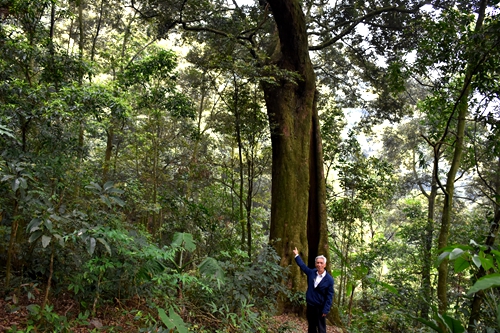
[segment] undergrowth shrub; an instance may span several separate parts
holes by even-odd
[[[161,248],[151,243],[143,236],[136,232],[129,232],[125,230],[115,230],[105,229],[100,236],[106,239],[111,250],[111,254],[105,251],[100,251],[82,264],[79,270],[72,275],[71,283],[68,288],[81,297],[80,301],[85,305],[89,305],[90,300],[95,303],[101,300],[128,299],[134,297],[144,298],[153,301],[157,300],[162,303],[169,301],[179,293],[179,282],[189,285],[197,285],[198,281],[197,277],[172,265],[175,261],[176,256],[185,249],[181,246],[166,246]]]
[[[271,246],[264,246],[251,262],[244,251],[236,250],[229,252],[221,252],[217,262],[224,273],[224,283],[212,276],[201,276],[203,288],[195,288],[193,284],[186,289],[186,294],[194,309],[209,314],[205,323],[200,323],[212,327],[213,331],[208,330],[207,332],[218,332],[215,326],[224,327],[230,332],[266,332],[266,321],[275,311],[275,307],[278,294],[285,293],[286,289],[281,280],[289,273],[279,265],[279,257]]]

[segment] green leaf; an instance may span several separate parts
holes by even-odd
[[[159,316],[162,321],[169,329],[174,329],[168,325],[172,324],[170,322],[170,321],[169,317],[166,314],[164,310],[165,309],[159,308],[158,309]]]
[[[114,184],[114,182],[113,181],[110,181],[106,182],[103,186],[104,191],[106,191],[111,188],[113,188]]]
[[[111,207],[111,202],[108,197],[104,195],[100,195],[101,201],[102,202],[109,207]]]
[[[184,246],[185,249],[191,252],[195,250],[196,249],[196,245],[193,239],[193,238],[192,234],[188,233],[180,233],[178,232],[174,234],[174,237],[172,243],[172,247],[179,247]]]
[[[170,318],[174,324],[177,329],[178,332],[181,333],[188,333],[187,327],[186,327],[184,322],[180,316],[172,309],[174,308],[170,308],[169,313]]]
[[[120,189],[114,187],[110,188],[107,192],[107,193],[112,194],[120,194],[124,193],[124,191]]]
[[[500,251],[494,250],[492,248],[491,253],[493,254],[498,265],[500,266]]]
[[[456,273],[462,272],[463,271],[469,267],[470,267],[470,262],[467,260],[461,257],[459,257],[455,260],[454,265],[454,269]]]
[[[188,333],[188,330],[184,322],[180,316],[171,308],[170,308],[168,317],[165,312],[162,308],[158,308],[159,317],[169,330],[173,331],[175,329],[180,333]]]
[[[57,239],[59,241],[59,245],[62,247],[66,246],[65,245],[64,237],[60,236],[62,235],[57,234],[53,234],[53,237]]]
[[[48,231],[52,233],[53,231],[53,226],[52,222],[48,217],[46,220],[45,218],[44,224],[46,227]]]
[[[15,136],[11,133],[13,133],[10,129],[2,125],[0,125],[0,135],[5,135],[10,137],[14,139],[15,139]]]
[[[347,286],[346,291],[346,295],[348,295],[350,297],[352,294],[353,289],[353,285],[352,283],[348,283]]]
[[[105,247],[107,251],[110,255],[112,254],[111,251],[111,249],[109,245],[104,238],[97,238],[97,242],[98,241],[105,246]]]
[[[493,262],[492,258],[479,257],[481,264],[485,271],[487,271],[493,267]]]
[[[497,309],[497,324],[499,328],[500,326],[500,304],[498,304]]]
[[[500,285],[500,273],[496,273],[484,276],[476,281],[476,282],[471,288],[466,295],[470,295],[479,291],[482,290],[488,289],[494,287],[499,287]]]
[[[331,273],[332,277],[336,278],[342,275],[342,271],[339,269],[333,269]]]
[[[481,266],[481,262],[479,256],[476,254],[474,254],[472,258],[473,263],[478,267],[476,268],[480,268]]]
[[[447,315],[442,315],[443,318],[445,322],[449,328],[451,332],[452,333],[461,333],[465,332],[465,328],[462,326],[461,322]]]
[[[437,259],[436,266],[439,266],[442,261],[451,253],[449,252],[445,252],[441,253]]]
[[[414,318],[418,321],[431,328],[437,332],[439,333],[443,333],[442,329],[433,321],[427,320],[423,318]]]
[[[94,237],[90,237],[89,241],[88,252],[90,255],[94,255],[93,254],[95,250],[96,243],[96,239]]]
[[[459,248],[455,248],[450,254],[449,259],[452,260],[453,260],[461,256],[464,252],[463,250]]]
[[[42,238],[42,247],[45,248],[49,245],[52,238],[53,237],[49,236],[43,235]]]
[[[121,207],[124,207],[125,206],[125,202],[119,198],[112,196],[108,198],[111,199],[109,200]]]
[[[389,291],[390,292],[397,295],[398,294],[398,290],[393,286],[387,283],[380,281],[379,280],[379,284]]]
[[[223,282],[225,278],[225,276],[224,269],[222,268],[217,260],[211,257],[207,257],[198,267],[200,271],[201,274],[205,276],[210,276],[216,278],[218,282],[219,280]]]
[[[475,249],[471,246],[462,244],[455,244],[444,247],[438,250],[440,252],[451,252],[455,249],[457,248],[462,250],[465,251],[472,251]]]
[[[97,190],[99,192],[103,191],[102,190],[101,186],[98,184],[94,182],[91,182],[89,186],[88,184],[86,187],[88,189]]]
[[[50,217],[52,219],[58,222],[64,221],[63,220],[63,218],[62,218],[56,214],[51,214]]]
[[[1,181],[4,182],[10,179],[14,178],[14,176],[12,175],[5,175],[3,176]]]
[[[43,233],[41,230],[37,230],[31,234],[29,240],[30,243],[33,243],[41,237]]]
[[[26,307],[32,316],[33,315],[37,315],[40,311],[40,306],[36,304],[31,304],[27,306]]]
[[[448,325],[448,324],[442,314],[435,312],[434,315],[434,319],[435,317],[437,321],[440,321],[438,322],[446,327],[447,328],[443,331],[446,333],[452,333],[451,329]]]
[[[41,224],[42,220],[38,218],[33,218],[35,219],[32,219],[26,228],[26,232],[29,233],[31,233],[37,230],[39,230],[39,225]]]
[[[490,249],[491,254],[498,259],[500,259],[500,251],[492,249]]]
[[[11,184],[13,192],[16,192],[18,190],[20,183],[19,179],[17,178],[13,180]]]

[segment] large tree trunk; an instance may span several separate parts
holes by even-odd
[[[290,78],[276,77],[276,84],[263,83],[266,104],[271,127],[271,135],[273,159],[272,170],[272,201],[270,239],[281,258],[281,266],[291,266],[291,276],[290,285],[293,291],[304,291],[306,287],[306,279],[300,275],[300,268],[293,263],[292,247],[297,247],[305,261],[310,265],[314,260],[315,255],[319,253],[329,256],[326,228],[326,215],[325,204],[326,200],[320,132],[315,103],[316,85],[314,71],[309,57],[305,18],[298,0],[269,0],[278,31],[279,40],[271,60],[280,69],[298,74],[300,78],[293,82]]]

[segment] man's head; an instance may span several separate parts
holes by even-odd
[[[319,274],[323,274],[324,273],[327,260],[323,255],[322,255],[315,257],[315,266],[318,271]]]

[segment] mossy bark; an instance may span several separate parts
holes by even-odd
[[[305,291],[307,281],[300,273],[299,267],[293,263],[294,257],[291,249],[298,248],[304,261],[310,266],[314,266],[314,256],[322,254],[329,258],[325,203],[326,199],[321,140],[316,104],[316,79],[309,55],[305,19],[299,1],[268,0],[277,28],[277,42],[271,58],[272,65],[276,65],[282,75],[276,75],[276,83],[263,83],[263,87],[270,124],[273,157],[272,174],[273,180],[270,240],[281,257],[281,266],[290,266],[291,272],[289,287],[294,291],[301,292]],[[294,80],[288,75],[283,75],[284,72],[297,74],[298,78]]]

